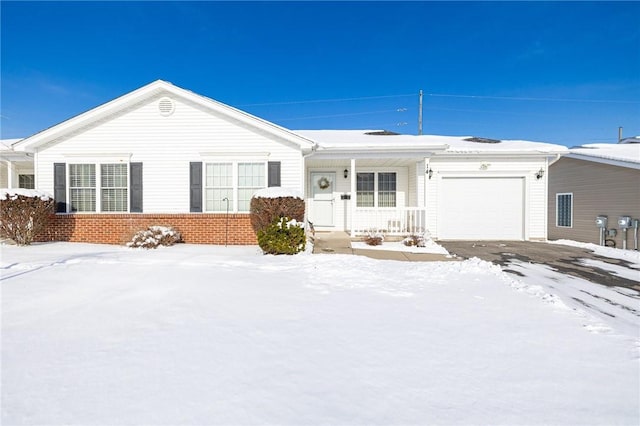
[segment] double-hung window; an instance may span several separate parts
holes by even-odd
[[[72,212],[96,212],[96,168],[95,164],[69,164],[69,187],[71,207]]]
[[[18,184],[19,188],[28,189],[35,189],[35,182],[34,175],[32,174],[19,174],[18,177]]]
[[[225,211],[228,205],[232,209],[234,201],[233,194],[233,163],[211,163],[206,165],[205,188],[205,209],[208,211]]]
[[[129,187],[128,164],[115,163],[117,164],[69,164],[69,196],[72,212],[128,212]]]
[[[557,193],[556,196],[556,227],[572,227],[573,193]]]
[[[251,199],[254,193],[258,190],[266,187],[265,173],[266,169],[264,163],[238,163],[238,211],[243,212],[249,212]]]
[[[128,181],[127,164],[102,164],[100,168],[101,170],[101,211],[106,212],[126,212],[128,209]]]
[[[394,172],[362,172],[356,175],[356,184],[357,207],[396,207],[397,203],[396,199],[397,191],[397,174]]]
[[[375,203],[375,173],[357,173],[356,181],[357,203],[357,207],[374,207]]]
[[[266,187],[266,162],[221,162],[219,163],[207,163],[205,171],[205,211],[223,211],[227,210],[241,212],[249,212],[251,199],[256,191]]]

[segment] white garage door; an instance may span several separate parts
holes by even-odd
[[[439,199],[438,232],[438,239],[449,240],[524,240],[524,178],[443,178]]]

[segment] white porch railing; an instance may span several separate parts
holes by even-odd
[[[352,218],[352,233],[356,235],[362,235],[372,231],[375,232],[381,232],[388,235],[405,235],[421,233],[426,230],[426,207],[398,207],[396,208],[357,208],[355,212],[355,217]]]

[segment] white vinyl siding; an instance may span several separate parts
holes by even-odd
[[[573,193],[560,193],[556,195],[556,227],[572,227],[573,223]]]
[[[209,157],[225,157],[232,161],[242,161],[245,157],[257,154],[263,162],[276,161],[281,162],[281,187],[303,191],[303,181],[302,154],[299,147],[291,143],[256,130],[247,125],[240,125],[219,114],[212,113],[181,98],[170,96],[175,103],[174,112],[168,116],[161,116],[157,103],[167,93],[161,93],[110,118],[56,143],[37,153],[35,162],[38,189],[53,193],[53,164],[62,162],[70,164],[83,155],[89,158],[104,155],[124,155],[127,162],[140,162],[144,164],[144,186],[143,201],[145,213],[188,213],[190,208],[189,162],[215,163],[219,160],[209,161]],[[203,203],[203,210],[214,211],[210,209]],[[227,208],[223,206],[218,211],[223,212]]]

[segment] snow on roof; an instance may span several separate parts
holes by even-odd
[[[354,149],[366,151],[372,149],[387,149],[391,150],[407,148],[433,150],[448,153],[482,153],[486,152],[497,153],[523,152],[546,153],[567,153],[567,148],[559,145],[537,142],[515,140],[501,141],[461,136],[418,135],[382,134],[382,130],[298,130],[294,132],[318,142],[320,148],[329,150]]]
[[[618,161],[640,164],[640,143],[607,144],[605,143],[597,143],[595,144],[587,144],[570,148],[570,154],[579,156],[584,159],[584,157],[591,157],[594,159],[600,159]]]

